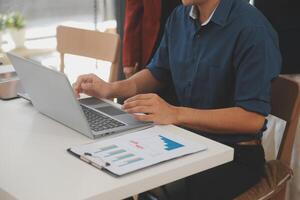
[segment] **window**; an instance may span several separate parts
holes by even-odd
[[[23,0],[0,0],[0,14],[6,14],[12,12],[19,12],[26,17],[26,39],[25,46],[29,49],[33,48],[48,49],[55,49],[56,45],[56,27],[59,25],[65,25],[82,28],[95,30],[96,27],[99,31],[103,31],[109,28],[116,29],[115,10],[115,1],[111,0]],[[86,73],[95,73],[106,80],[108,79],[110,63],[100,61],[96,62],[92,59],[76,57],[67,54],[65,62],[66,66],[65,71],[71,82],[75,81],[78,75]],[[49,67],[58,68],[59,64],[59,55],[56,53],[53,54],[39,57],[31,57],[34,59]],[[14,44],[8,34],[4,34],[2,47],[4,51],[8,51],[14,48]]]
[[[115,13],[115,1],[107,0],[35,0],[28,0],[24,1],[16,0],[0,0],[0,13],[5,14],[16,11],[22,13],[26,18],[27,23],[26,30],[26,40],[36,40],[47,39],[55,37],[56,27],[61,24],[66,25],[90,29],[95,29],[96,26],[98,30],[104,30],[108,28],[116,28]],[[6,34],[4,37],[4,42],[9,43],[10,37]],[[49,47],[53,47],[55,44],[48,42]]]

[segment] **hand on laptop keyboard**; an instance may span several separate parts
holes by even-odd
[[[80,93],[84,93],[90,96],[92,96],[98,98],[109,98],[109,94],[111,90],[111,84],[104,81],[94,74],[89,74],[85,75],[82,75],[78,77],[77,81],[73,84],[73,88],[76,96],[79,97],[80,97]]]

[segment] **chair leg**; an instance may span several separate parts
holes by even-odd
[[[62,53],[60,53],[60,72],[64,73],[64,66],[65,68],[64,59],[64,54]]]

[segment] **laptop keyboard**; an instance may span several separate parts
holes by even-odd
[[[93,110],[85,106],[81,105],[83,111],[88,121],[89,125],[92,130],[96,132],[114,128],[122,126],[126,125],[125,124],[118,121],[100,113]]]

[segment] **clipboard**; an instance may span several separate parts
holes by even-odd
[[[91,165],[96,168],[100,170],[102,170],[109,174],[113,176],[116,176],[117,178],[118,175],[111,172],[105,168],[106,164],[104,162],[103,165],[99,165],[99,164],[93,162],[86,157],[85,157],[81,155],[77,154],[71,150],[71,148],[70,148],[66,150],[68,151],[67,152],[79,159],[85,162],[90,165]]]
[[[206,150],[207,148],[204,144],[190,140],[168,132],[164,129],[156,126],[151,128],[143,130],[96,142],[85,144],[70,148],[67,151],[74,156],[91,165],[97,168],[115,176],[121,176],[127,174],[173,159]]]

